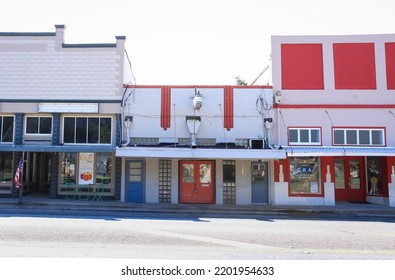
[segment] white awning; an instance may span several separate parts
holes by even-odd
[[[307,146],[300,147],[296,146],[286,146],[288,147],[283,147],[286,151],[288,157],[297,156],[395,156],[395,147],[354,147],[332,146],[318,146],[320,147],[311,146],[307,147]]]
[[[193,149],[193,148],[160,147],[159,147],[116,147],[116,156],[119,157],[142,158],[164,158],[187,159],[244,159],[249,160],[282,159],[286,158],[285,150],[267,149],[232,149],[200,148]]]

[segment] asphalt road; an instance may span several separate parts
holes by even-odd
[[[131,218],[117,218],[109,216],[36,216],[0,215],[0,257],[106,258],[148,259],[213,260],[360,260],[395,260],[395,223],[382,221],[352,221],[326,220],[231,218],[193,218],[172,216],[156,217],[154,212],[150,216]]]

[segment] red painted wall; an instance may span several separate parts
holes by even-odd
[[[299,90],[305,89],[310,90],[324,89],[323,74],[323,63],[322,44],[281,44],[281,65],[282,89]]]
[[[386,65],[386,71],[387,85],[387,89],[391,90],[395,89],[395,43],[385,43],[385,47]]]
[[[333,46],[335,81],[335,89],[376,89],[376,81],[375,60],[374,43],[335,43]]]

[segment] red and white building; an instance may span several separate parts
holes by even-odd
[[[395,35],[353,35],[349,36],[272,36],[272,61],[273,90],[275,97],[275,109],[274,140],[287,151],[287,159],[275,161],[273,204],[335,205],[337,201],[369,202],[395,206],[395,113]]]

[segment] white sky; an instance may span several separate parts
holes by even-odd
[[[395,33],[395,0],[218,0],[114,0],[110,1],[88,0],[3,0],[0,21],[0,32],[55,32],[54,24],[66,24],[65,43],[115,43],[115,35],[123,35],[127,37],[126,48],[132,62],[133,71],[138,85],[235,85],[235,77],[239,76],[250,84],[269,62],[272,35],[315,35]],[[270,84],[270,69],[258,80],[257,84]]]

